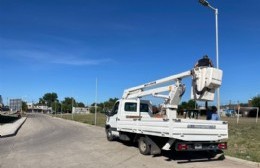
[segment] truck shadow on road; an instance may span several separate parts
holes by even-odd
[[[168,161],[175,161],[179,164],[191,163],[198,162],[209,162],[220,161],[225,159],[225,157],[222,151],[219,151],[215,153],[204,151],[195,151],[197,152],[186,151],[178,152],[173,150],[167,151],[162,150],[161,154],[151,156],[154,157],[162,157],[166,158],[163,160]],[[138,145],[135,143],[125,142],[119,141],[123,144],[130,147],[134,147],[138,149]]]
[[[224,154],[220,152],[220,153],[212,155],[212,153],[207,152],[203,151],[191,152],[186,152],[168,151],[161,151],[163,152],[159,155],[157,156],[153,156],[156,157],[161,156],[166,157],[165,161],[175,161],[179,164],[189,163],[198,162],[205,162],[220,161],[225,159],[225,158]]]

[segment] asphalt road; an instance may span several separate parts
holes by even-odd
[[[223,161],[215,160],[209,160],[198,155],[189,156],[190,154],[177,155],[169,152],[165,152],[159,156],[144,156],[140,154],[137,147],[133,145],[127,145],[120,142],[108,142],[106,139],[104,129],[102,128],[60,119],[40,114],[29,114],[27,120],[18,132],[16,136],[10,137],[0,138],[0,168],[11,168],[22,167],[27,168],[34,167],[32,168],[60,167],[64,168],[71,167],[85,167],[90,168],[94,167],[103,168],[115,168],[132,167],[137,168],[141,167],[158,168],[158,167],[165,168],[169,167],[173,168],[193,168],[206,167],[215,168],[219,167],[224,168],[238,168],[255,167],[252,165],[228,159]],[[186,158],[191,158],[191,160],[187,160]]]

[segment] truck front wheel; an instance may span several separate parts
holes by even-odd
[[[150,145],[148,143],[147,139],[144,137],[140,137],[138,141],[138,145],[140,153],[144,155],[149,155],[151,151]]]
[[[106,128],[106,132],[107,140],[109,141],[113,141],[114,140],[114,136],[113,136],[111,128]]]

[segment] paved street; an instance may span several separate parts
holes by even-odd
[[[120,142],[109,142],[106,140],[105,133],[103,128],[97,127],[60,119],[40,114],[29,114],[27,120],[18,132],[16,136],[10,137],[0,138],[0,168],[11,168],[22,167],[27,168],[34,167],[32,168],[60,167],[64,168],[71,167],[86,167],[91,168],[97,167],[102,168],[143,167],[156,168],[160,167],[163,168],[167,167],[176,168],[191,168],[208,167],[215,168],[219,167],[224,168],[238,168],[253,167],[253,165],[249,165],[241,162],[238,162],[227,159],[223,161],[215,160],[209,160],[202,158],[193,159],[190,161],[184,160],[185,156],[177,156],[171,153],[164,153],[159,156],[144,156],[140,154],[137,147],[133,146],[128,146]]]

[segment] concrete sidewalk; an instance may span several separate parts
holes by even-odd
[[[6,124],[0,125],[0,137],[5,137],[14,135],[18,132],[19,128],[20,128],[27,118],[25,117],[23,117],[21,118],[16,121],[12,123],[8,123]]]
[[[256,162],[245,160],[242,159],[229,156],[224,155],[226,156],[224,157],[226,158],[233,161],[246,165],[253,166],[254,167],[258,167],[256,168],[260,167],[260,163],[258,162]]]

